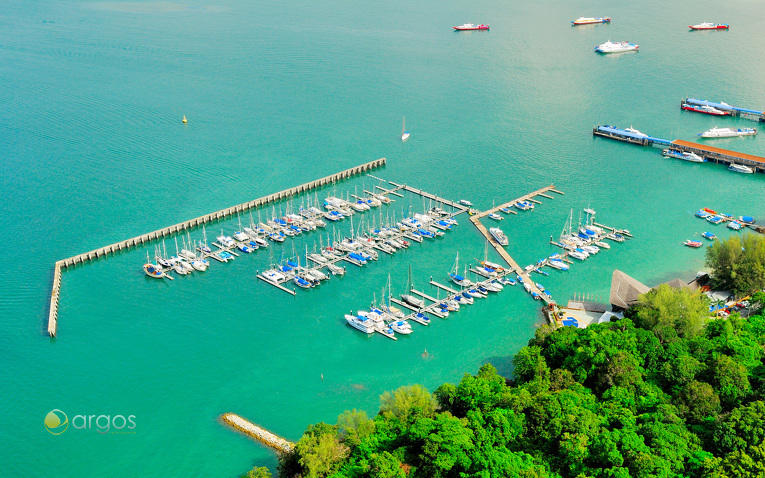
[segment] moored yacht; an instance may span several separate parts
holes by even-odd
[[[372,320],[365,317],[357,316],[355,315],[345,314],[345,319],[347,320],[348,324],[360,331],[370,334],[374,333],[375,329]]]
[[[146,263],[143,267],[145,273],[149,276],[155,278],[160,278],[160,279],[165,277],[165,273],[163,271],[159,266],[152,263]]]
[[[489,231],[492,236],[499,244],[503,246],[508,246],[509,242],[507,237],[501,229],[496,227],[494,227],[489,229]]]

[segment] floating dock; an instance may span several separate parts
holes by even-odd
[[[295,444],[264,429],[233,413],[225,413],[220,417],[223,422],[280,453],[290,453],[294,448]]]
[[[58,305],[60,294],[62,268],[66,268],[103,257],[162,238],[175,233],[199,226],[278,201],[322,187],[344,179],[382,167],[386,164],[386,158],[381,158],[334,174],[329,176],[244,203],[186,221],[161,229],[65,259],[56,262],[54,266],[54,276],[49,313],[48,332],[51,337],[55,337],[57,332],[57,325]]]
[[[650,146],[657,145],[679,151],[695,153],[710,162],[728,164],[734,163],[746,165],[760,172],[765,172],[765,157],[761,157],[715,147],[700,143],[691,142],[677,139],[672,141],[645,135],[639,135],[610,126],[598,126],[593,129],[593,135],[644,146]]]
[[[760,122],[765,122],[765,112],[751,109],[736,107],[723,102],[714,102],[691,98],[686,98],[681,101],[681,108],[684,103],[697,106],[708,106],[728,112],[732,116],[736,116],[747,117],[758,120]]]

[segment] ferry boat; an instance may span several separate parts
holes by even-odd
[[[594,24],[607,23],[611,21],[611,17],[600,17],[596,18],[590,17],[581,17],[571,22],[573,26]]]
[[[731,163],[728,169],[731,171],[747,174],[751,174],[755,172],[753,169],[747,166],[741,164]]]
[[[705,162],[704,158],[691,152],[684,152],[668,149],[662,150],[662,155],[665,156],[692,162]]]
[[[345,318],[350,325],[360,331],[370,334],[374,333],[373,321],[365,317],[357,316],[353,315],[345,314]]]
[[[489,25],[485,24],[482,24],[478,25],[470,23],[468,23],[458,26],[453,26],[454,30],[459,31],[482,30],[489,30]]]
[[[638,51],[639,45],[634,44],[627,41],[617,42],[611,42],[610,40],[605,43],[595,47],[595,51],[601,53],[614,53],[619,52]]]
[[[708,232],[703,232],[702,235],[705,239],[712,240],[718,239],[717,238],[717,237],[714,233]]]
[[[686,240],[684,243],[684,245],[689,246],[687,247],[697,248],[701,247],[702,243],[700,241]]]
[[[729,29],[729,24],[720,24],[704,22],[699,24],[688,26],[692,30],[706,30],[725,29]]]
[[[718,116],[730,115],[730,112],[724,111],[713,107],[708,105],[693,105],[686,103],[681,104],[681,109],[700,113]]]
[[[754,128],[741,128],[737,129],[727,128],[719,128],[715,127],[702,133],[697,134],[703,138],[709,138],[732,137],[743,136],[756,135],[758,131]]]

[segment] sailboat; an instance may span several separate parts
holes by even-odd
[[[468,287],[472,286],[472,282],[468,280],[465,276],[458,275],[458,252],[455,259],[453,272],[450,272],[449,276],[453,282],[461,287]]]
[[[410,265],[406,292],[408,293],[399,295],[403,301],[410,305],[420,309],[424,308],[425,304],[423,300],[411,294],[411,292],[413,289],[413,285],[411,279],[411,267]]]
[[[405,118],[404,116],[402,128],[402,133],[401,140],[404,141],[408,140],[410,134],[407,130],[406,132],[405,123]]]

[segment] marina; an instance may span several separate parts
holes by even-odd
[[[216,221],[259,207],[303,193],[324,186],[332,184],[338,181],[382,167],[386,164],[386,158],[381,158],[334,174],[329,176],[244,203],[189,220],[145,234],[65,259],[57,261],[54,265],[54,275],[48,317],[48,333],[51,337],[55,337],[57,333],[58,317],[58,303],[60,298],[61,278],[62,269],[94,260],[154,241],[173,234]]]
[[[593,135],[644,146],[651,146],[656,145],[668,148],[668,151],[675,151],[681,153],[693,153],[705,161],[729,165],[734,164],[741,164],[750,168],[757,172],[765,172],[765,157],[757,156],[710,146],[706,144],[696,143],[677,139],[672,141],[636,133],[610,126],[599,126],[593,127]]]

